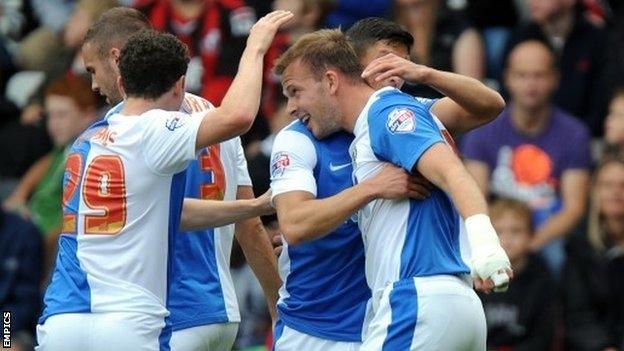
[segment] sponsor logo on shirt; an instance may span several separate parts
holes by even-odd
[[[174,131],[184,125],[185,123],[184,119],[180,115],[176,115],[176,116],[171,117],[166,120],[165,125],[166,128],[171,131]]]
[[[274,178],[282,176],[286,169],[290,164],[290,159],[287,153],[283,152],[278,152],[280,153],[275,154],[271,163],[271,176]]]
[[[414,131],[416,126],[416,122],[415,117],[413,112],[407,108],[396,108],[388,115],[387,126],[388,130],[393,134],[398,133],[409,133]]]

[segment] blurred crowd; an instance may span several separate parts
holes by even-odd
[[[410,56],[416,63],[477,78],[504,94],[508,107],[494,122],[456,138],[466,165],[491,201],[491,218],[515,270],[515,279],[507,293],[481,295],[488,325],[488,347],[492,350],[568,350],[607,351],[624,350],[624,3],[611,0],[366,0],[287,0],[1,0],[0,5],[0,255],[0,308],[13,311],[12,326],[15,348],[32,349],[35,323],[40,313],[42,292],[54,263],[57,238],[62,229],[62,184],[66,150],[83,129],[103,116],[109,106],[93,91],[79,51],[88,28],[104,11],[117,6],[132,6],[144,12],[155,29],[171,32],[189,46],[191,57],[185,88],[219,105],[233,78],[252,23],[272,9],[291,10],[296,18],[279,34],[267,56],[260,116],[243,140],[256,195],[269,189],[269,159],[274,135],[292,120],[285,108],[279,78],[271,72],[272,62],[301,36],[316,29],[341,27],[345,31],[358,20],[373,16],[393,19],[416,38]],[[263,349],[271,326],[261,289],[239,248],[235,244],[231,264],[241,310],[242,322],[236,344],[237,349]],[[442,95],[424,84],[406,84],[402,90],[417,96],[434,98]],[[268,233],[280,232],[275,216],[262,218]]]

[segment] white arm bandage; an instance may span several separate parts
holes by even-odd
[[[477,214],[466,219],[465,222],[468,240],[472,251],[472,259],[474,273],[482,279],[491,279],[495,286],[495,291],[502,291],[506,290],[509,283],[509,277],[505,269],[510,269],[510,262],[504,250],[500,245],[500,242],[488,216],[484,214]]]

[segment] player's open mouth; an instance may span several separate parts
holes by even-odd
[[[307,126],[309,122],[310,118],[310,115],[308,114],[299,118],[302,123]]]

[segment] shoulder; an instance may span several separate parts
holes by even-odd
[[[193,113],[205,111],[214,108],[214,105],[207,100],[202,97],[189,93],[185,93],[184,99],[180,108],[180,112],[189,113]]]
[[[140,115],[139,118],[140,122],[147,124],[151,126],[159,127],[161,124],[151,124],[154,122],[159,122],[172,131],[185,124],[188,119],[192,115],[184,112],[174,111],[169,111],[158,109],[154,109],[146,112]]]
[[[276,136],[275,141],[292,143],[299,142],[309,142],[315,144],[317,141],[313,134],[309,131],[305,125],[298,120],[296,120],[291,123],[279,131]],[[292,145],[293,147],[296,145]]]
[[[429,107],[419,100],[415,99],[410,95],[401,92],[395,89],[391,89],[378,93],[367,112],[367,118],[366,120],[368,124],[385,124],[387,128],[391,133],[398,132],[409,132],[414,129],[417,119],[425,119],[434,121],[429,111]]]
[[[301,121],[297,120],[295,120],[281,130],[280,132],[288,131],[291,132],[296,132],[301,134],[309,138],[314,138],[313,134],[312,133]]]
[[[589,136],[589,129],[581,120],[557,107],[553,107],[553,116],[554,122],[558,131],[563,135],[585,135]]]

